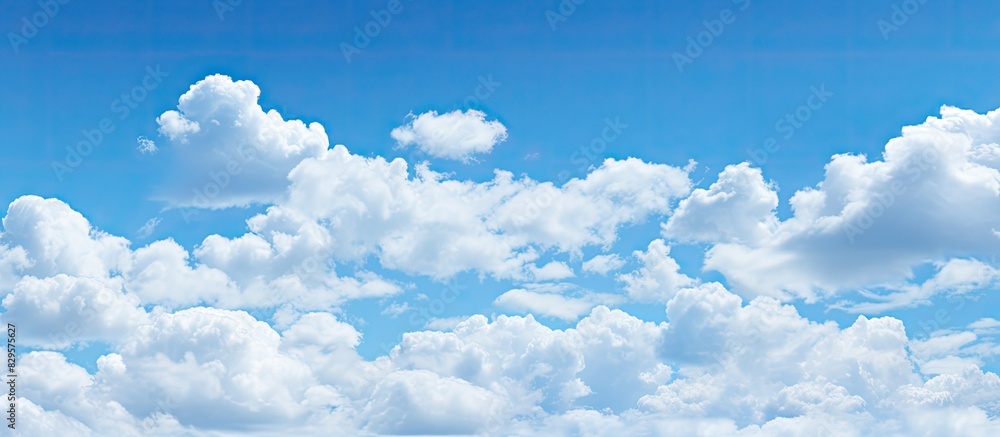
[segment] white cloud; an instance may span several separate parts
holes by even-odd
[[[14,200],[8,207],[7,214],[2,221],[5,231],[0,238],[0,260],[4,265],[0,266],[0,272],[11,272],[3,278],[4,288],[12,287],[17,278],[23,274],[39,278],[50,277],[62,273],[72,276],[102,278],[109,277],[111,273],[128,270],[130,262],[129,243],[126,239],[109,235],[92,227],[87,219],[60,200],[43,198],[36,196],[23,196]]]
[[[141,227],[137,230],[136,235],[139,239],[144,239],[149,237],[154,232],[156,228],[163,220],[159,217],[155,217],[150,219]]]
[[[139,326],[147,322],[146,312],[139,306],[140,302],[136,296],[122,292],[119,281],[103,281],[99,279],[78,278],[60,274],[53,277],[41,279],[29,276],[20,280],[2,302],[6,311],[5,318],[20,328],[18,340],[23,344],[55,348],[65,348],[77,341],[120,339]]]
[[[530,286],[526,288],[509,290],[495,299],[494,305],[507,310],[519,313],[528,313],[557,318],[567,321],[573,321],[599,305],[613,305],[622,303],[624,299],[619,295],[585,292],[572,294],[568,296],[562,294],[572,287],[547,286]]]
[[[618,280],[623,283],[630,298],[639,301],[648,302],[665,301],[671,298],[678,289],[696,283],[697,281],[679,272],[680,267],[674,259],[670,257],[670,248],[662,239],[656,239],[649,244],[646,251],[635,251],[634,255],[642,265],[638,269],[630,273],[618,275]]]
[[[532,276],[535,281],[546,281],[559,280],[574,277],[575,275],[572,269],[564,262],[552,261],[541,267],[532,267]]]
[[[1000,270],[977,260],[955,258],[942,263],[936,263],[937,272],[930,278],[920,284],[905,284],[894,287],[887,287],[893,290],[889,294],[862,293],[868,301],[862,302],[844,301],[835,303],[830,307],[837,308],[856,313],[876,313],[892,309],[930,304],[930,298],[943,293],[956,294],[965,294],[975,290],[985,289],[995,284],[1000,278]]]
[[[180,307],[206,303],[217,304],[226,303],[239,293],[238,289],[224,272],[202,265],[190,266],[189,255],[185,249],[171,239],[154,242],[135,251],[133,265],[127,276],[126,287],[146,303],[153,303],[173,307]]]
[[[472,434],[492,424],[500,427],[507,416],[503,410],[504,400],[492,391],[479,387],[459,378],[441,376],[427,370],[410,370],[389,373],[378,382],[369,401],[362,412],[367,422],[367,429],[382,434]]]
[[[418,149],[434,157],[458,160],[467,162],[473,159],[474,155],[492,152],[493,147],[507,139],[507,128],[497,120],[487,121],[485,112],[470,109],[463,112],[458,110],[438,115],[437,111],[430,111],[416,116],[410,115],[411,119],[408,123],[392,130],[391,137],[396,140],[401,147],[416,145]]]
[[[300,316],[282,334],[242,312],[198,308],[161,314],[116,345],[116,351],[100,358],[93,376],[53,352],[32,352],[23,359],[23,404],[32,417],[43,418],[46,424],[79,431],[118,430],[119,434],[238,432],[291,432],[310,435],[333,430],[414,434],[474,433],[485,429],[508,434],[550,435],[583,429],[655,434],[671,429],[719,435],[767,435],[784,432],[805,436],[820,430],[851,430],[858,435],[914,434],[929,425],[922,417],[958,420],[942,431],[935,425],[928,429],[960,435],[997,431],[1000,377],[974,367],[924,380],[906,351],[911,344],[924,353],[946,353],[968,341],[941,341],[939,346],[908,341],[902,323],[892,318],[868,319],[863,316],[847,328],[807,321],[791,307],[764,296],[744,305],[740,298],[714,283],[681,290],[666,306],[670,324],[645,322],[622,312],[597,307],[573,328],[553,331],[529,317],[498,316],[492,323],[479,314],[461,321],[449,332],[408,332],[388,356],[365,362],[355,353],[361,334],[329,313],[311,313]]]
[[[825,178],[817,187],[800,190],[790,200],[793,216],[772,226],[774,214],[764,214],[767,207],[773,204],[773,189],[761,179],[758,173],[744,166],[739,179],[733,177],[737,167],[730,167],[707,192],[697,191],[683,207],[686,220],[679,218],[668,222],[665,231],[674,238],[683,238],[686,232],[704,241],[719,241],[706,253],[705,268],[721,272],[737,291],[749,296],[760,294],[811,300],[850,289],[896,283],[911,277],[913,268],[929,261],[946,262],[952,257],[984,259],[990,257],[999,245],[992,218],[1000,214],[997,186],[1000,182],[1000,130],[997,121],[1000,111],[985,114],[944,106],[940,118],[929,118],[921,125],[904,127],[901,136],[888,141],[880,161],[869,162],[864,155],[835,155],[826,168]],[[744,222],[721,224],[714,218],[725,204],[740,212]],[[741,202],[710,201],[714,193],[718,198],[747,199]],[[712,224],[713,230],[693,228],[700,221]]]
[[[946,108],[944,118],[910,129],[888,145],[883,161],[871,163],[850,155],[833,158],[822,186],[795,194],[791,219],[775,219],[775,188],[747,165],[729,166],[709,189],[694,191],[662,229],[668,238],[711,242],[705,266],[721,271],[745,295],[762,295],[748,301],[719,284],[685,276],[662,239],[635,253],[640,267],[617,277],[633,300],[665,302],[667,322],[649,321],[612,308],[625,298],[557,284],[525,284],[496,298],[496,306],[578,322],[565,329],[551,329],[531,316],[481,315],[427,321],[428,331],[407,332],[389,353],[368,361],[357,352],[363,333],[343,320],[359,320],[356,315],[333,315],[346,300],[400,294],[402,286],[364,270],[365,259],[376,258],[384,268],[441,279],[465,271],[521,281],[564,278],[574,274],[566,263],[539,261],[564,252],[577,261],[586,247],[614,245],[622,227],[669,214],[673,201],[690,193],[689,170],[634,159],[607,160],[584,177],[557,186],[498,170],[490,182],[459,181],[420,164],[411,176],[406,161],[354,156],[342,145],[329,150],[321,127],[286,121],[256,105],[259,91],[255,85],[215,75],[195,85],[159,122],[175,153],[198,162],[223,158],[210,149],[234,151],[248,138],[260,141],[276,168],[244,168],[210,207],[273,201],[267,211],[246,221],[250,232],[234,238],[211,234],[190,252],[169,238],[132,251],[128,240],[103,233],[62,201],[25,195],[10,204],[0,239],[0,275],[5,319],[16,322],[25,345],[59,349],[96,341],[111,350],[91,363],[86,353],[72,356],[94,373],[52,351],[30,351],[21,358],[20,406],[26,432],[35,434],[192,435],[258,434],[347,435],[362,433],[560,435],[568,434],[643,435],[1000,435],[1000,378],[980,367],[999,354],[997,321],[983,318],[962,329],[943,329],[924,339],[909,338],[900,319],[859,317],[848,326],[810,321],[774,297],[816,297],[862,284],[890,291],[884,298],[861,293],[885,308],[921,302],[941,293],[966,293],[995,284],[996,270],[982,261],[996,234],[991,226],[998,187],[994,118]],[[894,181],[905,179],[915,168],[919,174],[859,234],[851,227]],[[585,262],[583,269],[604,274],[621,267],[621,258],[607,254]],[[913,265],[932,261],[937,273],[921,284],[909,284]],[[272,326],[237,308],[273,308]],[[936,166],[912,167],[927,149],[936,150]],[[336,275],[341,261],[357,262],[353,277]]]
[[[145,154],[154,154],[158,151],[158,147],[156,145],[154,141],[144,136],[139,136],[137,139],[137,149],[140,153]]]
[[[610,272],[617,270],[624,266],[624,262],[618,254],[609,254],[607,255],[598,255],[582,263],[582,268],[584,271],[601,275],[605,275]]]
[[[385,268],[442,279],[470,269],[499,278],[528,279],[531,272],[528,264],[536,260],[540,251],[555,247],[558,252],[576,253],[588,245],[609,245],[615,241],[620,228],[670,211],[671,200],[687,193],[690,182],[684,169],[645,162],[634,158],[618,161],[609,159],[583,179],[570,179],[561,187],[527,178],[515,179],[511,173],[497,170],[492,180],[480,183],[448,179],[420,164],[413,179],[409,176],[406,162],[401,159],[368,158],[352,154],[339,144],[318,158],[306,159],[290,173],[289,198],[248,222],[251,231],[260,238],[282,234],[284,239],[305,241],[341,260],[356,260],[374,253]]]
[[[663,226],[664,235],[680,241],[735,242],[756,243],[769,236],[777,224],[777,220],[774,216],[774,210],[778,205],[778,198],[774,190],[773,184],[764,183],[760,169],[751,168],[747,163],[728,166],[718,175],[718,180],[707,189],[695,189],[689,197],[681,201],[676,211]]]
[[[236,81],[225,75],[212,75],[196,83],[179,99],[177,110],[166,111],[157,119],[160,133],[170,140],[170,148],[162,148],[173,160],[172,175],[161,197],[176,207],[219,208],[271,202],[278,198],[287,185],[286,177],[289,171],[304,158],[317,156],[330,146],[324,128],[318,123],[306,124],[298,120],[285,120],[273,109],[266,112],[259,104],[260,89],[252,82],[244,80]]]

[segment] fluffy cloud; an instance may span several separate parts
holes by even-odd
[[[127,270],[130,265],[129,243],[126,239],[109,235],[92,227],[87,219],[60,200],[43,198],[36,196],[21,196],[11,203],[2,222],[5,231],[0,237],[0,279],[4,289],[10,289],[20,276],[49,277],[62,273],[72,276],[106,278],[115,273]]]
[[[575,287],[568,284],[564,285],[553,285],[529,284],[526,288],[512,289],[501,295],[494,301],[494,305],[507,310],[520,313],[528,313],[558,318],[567,321],[574,321],[598,305],[613,305],[623,303],[624,299],[618,295],[600,293],[584,292],[573,293],[569,295],[563,294]]]
[[[649,244],[646,251],[635,251],[634,255],[642,265],[638,269],[632,272],[618,276],[618,280],[624,284],[624,288],[632,299],[645,302],[665,301],[672,297],[677,290],[695,283],[697,281],[679,272],[680,267],[674,259],[670,257],[670,248],[662,239],[656,239]]]
[[[880,161],[869,162],[864,155],[837,154],[826,167],[826,178],[816,187],[797,191],[790,200],[793,216],[780,222],[768,208],[775,206],[773,187],[763,181],[759,172],[744,165],[727,168],[709,190],[698,190],[682,203],[679,216],[669,219],[663,230],[671,237],[717,243],[706,253],[705,268],[721,272],[740,293],[812,300],[847,289],[896,284],[912,276],[913,268],[929,261],[944,263],[953,257],[988,258],[1000,244],[992,218],[999,214],[1000,150],[1000,111],[984,114],[943,106],[940,118],[929,118],[922,124],[903,128],[902,135],[889,141]]]
[[[936,432],[964,435],[986,435],[1000,429],[994,418],[1000,401],[1000,378],[973,365],[925,380],[910,358],[908,346],[922,354],[951,349],[950,340],[937,347],[908,340],[902,323],[892,318],[869,319],[861,316],[849,327],[811,322],[773,298],[761,297],[747,303],[715,282],[679,291],[667,304],[668,323],[654,324],[599,305],[573,328],[554,331],[529,317],[469,317],[447,332],[411,332],[386,356],[366,362],[355,351],[361,334],[329,313],[302,314],[281,333],[243,312],[197,308],[159,315],[97,360],[97,372],[92,375],[53,352],[32,352],[23,358],[24,411],[41,422],[31,426],[75,430],[82,434],[111,429],[122,435],[227,432],[291,432],[313,434],[332,429],[347,433],[438,434],[489,432],[517,435],[549,435],[582,430],[629,430],[645,436],[677,429],[712,435],[813,435],[825,429],[828,435],[932,435]],[[927,417],[959,421],[928,427]]]
[[[935,263],[936,272],[933,276],[920,284],[909,283],[893,286],[888,294],[862,293],[868,300],[864,302],[841,301],[830,306],[857,313],[875,313],[897,308],[909,307],[929,304],[932,297],[942,294],[962,296],[977,290],[985,289],[995,285],[1000,277],[1000,272],[996,268],[978,260],[953,258],[948,261]]]
[[[778,199],[772,184],[764,183],[760,169],[751,168],[746,162],[735,166],[728,166],[718,175],[718,180],[707,189],[695,189],[689,197],[681,201],[676,211],[663,226],[665,236],[682,241],[734,242],[753,243],[759,242],[770,235],[777,223],[773,213],[778,204]]]
[[[161,147],[164,154],[170,157],[173,163],[171,180],[161,197],[172,205],[180,207],[218,208],[273,202],[285,190],[287,173],[304,158],[318,155],[330,146],[324,128],[318,123],[306,124],[298,120],[285,120],[273,109],[266,112],[259,104],[260,90],[254,83],[246,80],[234,81],[225,75],[212,75],[196,83],[179,99],[177,110],[166,111],[157,119],[160,134],[170,139],[170,147]]]
[[[221,190],[198,207],[270,203],[266,211],[247,220],[249,232],[235,237],[210,235],[189,251],[169,238],[132,250],[128,240],[101,232],[62,201],[25,195],[10,204],[0,239],[0,283],[5,321],[17,322],[23,345],[57,350],[97,342],[108,351],[94,361],[86,354],[33,351],[21,355],[20,414],[27,433],[79,435],[373,434],[638,435],[1000,435],[1000,377],[982,368],[999,354],[1000,323],[987,317],[961,328],[934,329],[927,338],[911,338],[898,318],[859,316],[846,326],[810,321],[780,299],[798,297],[812,299],[860,285],[887,293],[860,292],[867,302],[841,301],[840,307],[865,312],[909,306],[945,292],[961,295],[996,284],[996,270],[982,261],[998,232],[991,227],[998,187],[995,115],[949,109],[890,142],[881,162],[843,154],[834,158],[821,185],[792,196],[792,217],[778,221],[776,188],[746,164],[727,167],[711,187],[691,191],[688,170],[632,158],[606,160],[582,178],[555,185],[497,170],[489,181],[458,180],[419,164],[412,173],[406,161],[354,155],[343,146],[328,148],[323,130],[261,110],[255,84],[213,75],[193,86],[158,122],[171,145],[162,151],[197,163]],[[430,319],[427,331],[406,332],[389,352],[370,360],[360,355],[362,319],[339,308],[346,300],[402,294],[404,286],[365,270],[367,259],[376,259],[383,269],[441,279],[466,271],[521,282],[494,300],[496,307],[529,314]],[[560,285],[523,283],[573,277],[573,267],[548,257],[565,254],[576,263],[588,247],[609,251],[624,227],[670,215],[673,203],[687,195],[661,229],[667,239],[711,244],[704,267],[720,271],[737,291],[683,274],[664,239],[634,252],[639,268],[616,276],[632,301],[653,302],[667,315],[648,320],[610,307],[625,303],[625,296]],[[249,143],[264,158],[224,178],[218,171]],[[605,274],[623,266],[618,255],[602,255],[582,263],[582,271]],[[912,268],[930,259],[935,270],[929,279],[912,284]],[[578,322],[565,329],[551,329],[530,314]],[[241,309],[267,308],[270,324]],[[356,264],[352,277],[336,274],[344,261]],[[198,188],[197,178],[178,177],[188,189]]]
[[[3,307],[7,310],[3,317],[19,327],[22,335],[17,339],[25,344],[48,347],[64,348],[78,341],[119,339],[147,321],[146,311],[139,307],[139,300],[136,296],[122,292],[119,281],[108,281],[116,286],[97,279],[72,277],[62,274],[50,278],[40,279],[29,276],[24,278],[16,284],[12,292],[3,299]]]
[[[534,271],[527,265],[539,258],[539,252],[550,248],[574,254],[589,245],[610,245],[616,240],[619,228],[670,212],[671,201],[687,193],[690,185],[686,170],[631,158],[623,160],[609,159],[583,179],[571,179],[560,187],[548,182],[538,182],[528,178],[515,179],[513,173],[497,170],[493,179],[486,182],[454,181],[422,164],[410,178],[406,161],[357,156],[339,145],[315,158],[306,159],[290,173],[289,197],[248,222],[255,237],[240,237],[256,239],[272,236],[317,245],[314,249],[327,251],[337,260],[356,260],[374,253],[385,268],[442,279],[470,269],[499,278],[527,279]]]
[[[464,112],[458,110],[438,115],[437,111],[431,111],[415,116],[406,124],[391,130],[391,137],[396,140],[401,147],[416,145],[417,148],[431,156],[468,162],[477,154],[489,153],[495,145],[507,140],[507,128],[497,120],[487,121],[485,112],[469,109]]]
[[[616,254],[610,254],[606,255],[598,255],[582,263],[581,267],[584,271],[601,275],[605,275],[610,272],[620,269],[624,265],[624,261]]]

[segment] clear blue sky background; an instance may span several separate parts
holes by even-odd
[[[156,159],[135,150],[138,135],[157,139],[155,117],[172,108],[190,85],[214,72],[254,81],[262,90],[261,105],[287,117],[323,123],[333,144],[345,144],[352,152],[418,161],[427,158],[409,150],[396,150],[388,132],[410,112],[459,109],[485,76],[501,85],[477,106],[507,126],[510,139],[475,165],[435,161],[432,168],[476,181],[489,179],[496,167],[541,180],[557,180],[561,170],[583,175],[572,154],[601,132],[606,118],[618,118],[629,127],[600,157],[627,157],[682,166],[691,158],[700,164],[693,177],[707,187],[724,166],[749,159],[746,151],[777,135],[774,122],[806,102],[812,87],[824,86],[834,95],[762,165],[765,176],[780,185],[781,216],[788,215],[787,199],[796,190],[820,182],[824,165],[834,153],[857,152],[877,158],[887,140],[899,134],[901,126],[919,123],[945,103],[982,112],[1000,107],[1000,12],[993,2],[928,0],[886,39],[877,22],[890,21],[896,0],[752,1],[745,11],[732,1],[584,1],[553,30],[545,14],[558,9],[559,1],[402,1],[403,10],[348,63],[340,50],[386,1],[320,2],[246,0],[220,16],[211,1],[75,1],[65,4],[25,45],[0,47],[0,176],[0,205],[27,193],[63,199],[103,230],[132,239],[134,248],[169,235],[190,250],[208,234],[240,235],[257,209],[204,212],[190,225],[152,197],[168,177]],[[73,172],[60,181],[50,167],[104,117],[113,116],[111,102],[141,83],[148,67],[159,67],[170,75],[131,111]],[[422,328],[377,315],[386,302],[362,301],[347,306],[349,317],[366,336],[360,350],[369,357],[381,353],[379,344],[396,341],[401,332]],[[470,275],[457,278],[468,292],[443,316],[493,312],[488,303],[510,286]],[[681,73],[672,58],[727,7],[736,17]],[[36,1],[6,1],[0,4],[0,30],[21,33],[23,20],[42,10]],[[623,254],[644,246],[657,234],[657,222],[625,231],[614,250]],[[986,316],[998,299],[987,297],[950,314],[956,326]],[[681,246],[674,252],[688,274],[698,275],[702,248]],[[796,304],[808,318],[849,323],[857,316]],[[914,328],[937,307],[889,312]],[[630,313],[648,320],[664,320],[663,308],[627,306]],[[136,238],[136,230],[156,215],[164,220],[148,240]],[[617,286],[613,280],[580,277],[578,283],[598,291]],[[429,295],[442,285],[408,278]]]

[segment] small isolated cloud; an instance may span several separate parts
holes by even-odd
[[[537,281],[542,281],[559,280],[574,277],[575,275],[572,269],[566,264],[562,262],[552,261],[541,267],[532,266],[531,269],[533,278]]]
[[[155,217],[148,220],[143,226],[139,228],[136,234],[139,239],[144,239],[149,237],[154,231],[157,226],[161,223],[162,219],[158,217]]]
[[[404,302],[401,304],[397,302],[393,302],[388,306],[383,309],[380,314],[384,316],[388,316],[392,318],[396,318],[404,313],[414,309],[414,308],[410,306],[408,302]]]
[[[610,272],[617,270],[623,266],[624,262],[618,254],[610,254],[608,255],[598,255],[582,263],[582,268],[585,272],[597,274],[601,275],[605,275]]]
[[[494,305],[510,311],[532,314],[560,319],[566,321],[573,321],[600,305],[613,305],[621,303],[625,300],[617,295],[589,292],[573,293],[569,296],[562,294],[575,287],[570,284],[530,284],[522,289],[512,289],[501,295],[494,301]]]
[[[144,136],[138,136],[137,141],[138,146],[137,149],[143,154],[155,154],[158,150],[155,142]]]
[[[438,115],[437,111],[431,111],[415,116],[411,114],[409,123],[392,130],[390,134],[400,147],[414,145],[422,151],[434,157],[469,162],[475,154],[490,153],[493,147],[507,139],[507,128],[497,120],[487,121],[485,112],[471,109],[464,112],[458,110]]]

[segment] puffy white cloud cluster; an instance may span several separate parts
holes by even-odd
[[[468,162],[477,154],[489,153],[495,145],[507,140],[507,128],[497,120],[487,121],[485,112],[473,109],[464,111],[458,110],[442,114],[432,111],[415,116],[411,114],[410,119],[405,125],[393,129],[390,135],[402,147],[414,145],[420,150],[431,156]]]
[[[613,244],[621,227],[670,212],[671,201],[688,193],[690,182],[684,168],[648,163],[632,158],[621,160],[609,159],[583,179],[572,179],[560,186],[523,177],[515,180],[513,173],[497,170],[492,181],[480,182],[452,180],[421,163],[410,178],[407,163],[401,159],[368,158],[350,153],[344,146],[337,146],[315,158],[304,159],[291,173],[287,198],[248,221],[252,233],[244,237],[262,242],[271,238],[302,239],[340,260],[352,260],[375,254],[383,267],[441,279],[469,269],[498,278],[530,279],[541,274],[544,279],[566,278],[569,272],[553,276],[556,266],[533,266],[541,251],[550,250],[577,254],[584,246]],[[202,245],[205,252],[215,250],[215,246],[226,246],[235,251],[236,240],[215,239]]]
[[[264,112],[257,102],[261,90],[253,83],[215,74],[195,84],[180,99],[177,111],[168,111],[159,118],[161,134],[171,139],[171,148],[188,171],[173,176],[185,186],[167,197],[174,205],[213,208],[254,203],[273,204],[267,212],[248,221],[251,233],[234,239],[208,237],[196,253],[210,266],[233,265],[246,272],[285,270],[288,264],[321,253],[339,260],[356,260],[374,254],[385,268],[442,279],[469,269],[499,278],[547,280],[565,278],[569,274],[554,271],[557,265],[537,266],[531,264],[548,249],[577,255],[584,246],[614,244],[619,228],[669,213],[672,203],[690,192],[689,167],[683,168],[644,162],[638,159],[607,160],[582,179],[572,179],[559,186],[496,169],[494,179],[484,182],[460,181],[434,171],[424,162],[411,169],[405,160],[358,156],[339,145],[330,150],[322,125],[283,120],[275,110]],[[392,131],[401,144],[415,143],[432,155],[466,159],[473,152],[484,152],[506,137],[506,129],[497,121],[486,121],[483,112],[473,110],[440,114],[430,112],[414,117],[409,124]],[[357,294],[385,293],[384,288],[373,291],[357,290]]]
[[[167,111],[157,118],[160,134],[168,138],[171,146],[160,148],[173,160],[172,175],[162,197],[173,205],[180,207],[217,208],[272,202],[284,191],[286,174],[302,159],[318,155],[329,147],[329,142],[323,126],[315,122],[308,125],[298,120],[286,120],[275,110],[264,111],[258,102],[261,90],[253,82],[245,80],[234,81],[228,76],[212,75],[194,84],[180,98],[176,110]]]
[[[23,357],[24,411],[34,429],[57,429],[84,434],[114,431],[121,435],[228,432],[248,433],[446,434],[563,435],[578,432],[597,434],[628,430],[630,434],[654,435],[681,430],[697,435],[984,435],[1000,431],[1000,422],[990,418],[1000,412],[1000,378],[969,364],[959,371],[928,378],[918,370],[908,348],[925,352],[936,347],[908,339],[901,322],[891,318],[869,319],[862,316],[846,328],[809,321],[773,298],[761,297],[747,303],[717,283],[680,290],[667,304],[668,323],[651,323],[599,305],[571,329],[553,331],[530,316],[469,317],[447,331],[409,332],[389,354],[367,362],[356,353],[361,334],[330,313],[302,314],[280,332],[241,311],[199,308],[159,314],[115,344],[115,352],[100,357],[93,375],[54,352],[32,352]],[[983,319],[974,329],[996,329],[997,322]]]
[[[249,232],[235,237],[210,235],[189,251],[169,238],[134,249],[128,240],[104,233],[62,201],[25,195],[9,205],[0,236],[0,282],[4,320],[18,324],[21,345],[38,349],[20,356],[19,423],[27,435],[711,435],[993,436],[1000,434],[1000,377],[982,369],[999,354],[1000,322],[991,318],[910,337],[898,318],[859,316],[848,326],[810,321],[781,299],[819,299],[850,288],[870,287],[886,294],[862,290],[863,302],[841,300],[837,307],[865,313],[925,302],[942,292],[960,296],[996,284],[997,270],[982,260],[997,241],[991,222],[1000,192],[997,113],[982,115],[950,108],[890,142],[881,162],[848,155],[834,157],[820,186],[793,195],[791,218],[778,220],[776,187],[747,164],[727,167],[712,186],[692,191],[687,169],[632,159],[606,160],[584,177],[556,185],[498,170],[488,182],[460,180],[405,161],[355,155],[342,145],[329,149],[323,127],[286,120],[256,103],[261,91],[252,83],[212,75],[194,86],[158,121],[178,162],[198,163],[169,197],[175,206],[214,208],[260,202],[271,206],[247,221]],[[363,335],[338,310],[347,300],[400,294],[405,286],[363,269],[371,256],[385,269],[442,280],[465,270],[516,283],[492,302],[497,308],[528,315],[477,315],[428,321],[428,331],[407,332],[389,353],[368,361],[357,352]],[[478,112],[416,117],[393,136],[459,159],[490,150],[503,127]],[[581,272],[603,275],[622,269],[626,261],[609,251],[623,227],[666,216],[663,237],[632,253],[638,267],[615,276],[622,292],[586,289],[565,283]],[[704,267],[720,271],[735,290],[685,274],[670,252],[671,243],[710,243]],[[89,372],[62,353],[92,342],[108,348]],[[668,321],[648,321],[612,307],[626,303],[653,303]],[[183,197],[203,186],[206,174],[218,193],[189,203]],[[935,273],[917,285],[911,281],[913,267],[930,261]],[[577,322],[567,329],[551,329],[534,316]],[[270,325],[244,310],[275,307]],[[338,276],[336,266],[356,261],[355,275]],[[584,249],[598,246],[604,253],[581,263]],[[260,159],[239,160],[249,144]],[[385,310],[390,315],[408,311],[405,302]],[[544,258],[551,254],[568,255],[569,263]]]
[[[799,190],[790,199],[793,216],[779,221],[774,212],[777,202],[774,186],[764,181],[760,171],[745,164],[726,168],[708,190],[696,189],[664,226],[664,235],[680,240],[695,240],[713,244],[705,258],[705,268],[721,272],[736,291],[748,296],[762,295],[813,300],[860,287],[883,287],[889,290],[910,288],[905,281],[912,277],[914,268],[928,262],[938,262],[938,268],[958,268],[948,262],[953,258],[991,259],[1000,247],[1000,239],[994,219],[1000,212],[1000,111],[983,114],[944,106],[940,118],[930,117],[920,125],[905,127],[901,136],[888,142],[880,161],[868,161],[864,155],[837,154],[826,167],[825,179],[814,188]],[[941,284],[928,284],[910,300],[898,300],[887,307],[904,305],[927,297],[925,293]]]

